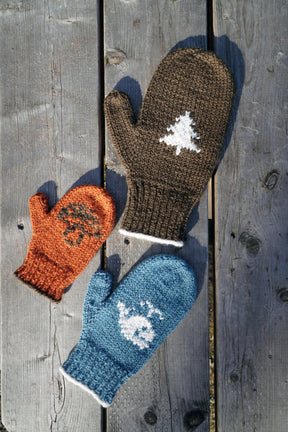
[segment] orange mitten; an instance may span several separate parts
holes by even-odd
[[[43,193],[38,193],[30,198],[29,203],[33,234],[24,264],[14,273],[18,278],[32,288],[56,302],[60,301],[65,290],[85,268],[111,232],[114,226],[116,214],[115,202],[109,193],[101,187],[92,185],[83,185],[70,190],[56,205],[49,213],[47,196]]]

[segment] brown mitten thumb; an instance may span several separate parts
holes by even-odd
[[[124,93],[117,90],[114,90],[106,97],[104,105],[106,119],[108,128],[112,137],[113,144],[125,168],[127,169],[131,163],[134,155],[137,149],[134,147],[137,146],[134,115],[129,97]],[[134,146],[130,146],[132,142]]]

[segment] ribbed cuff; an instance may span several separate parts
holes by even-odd
[[[136,237],[139,234],[147,236],[147,239],[159,238],[161,243],[173,244],[182,247],[188,219],[193,203],[193,201],[188,193],[179,192],[168,188],[166,189],[160,186],[147,183],[140,180],[128,180],[129,188],[129,198],[121,228],[123,232],[129,232]]]
[[[103,350],[99,351],[94,347],[87,343],[83,343],[77,345],[71,353],[63,365],[62,368],[64,372],[64,376],[69,375],[68,379],[81,387],[82,389],[87,391],[104,407],[110,406],[120,386],[129,378],[129,373],[118,363],[112,360]]]
[[[22,266],[14,272],[15,276],[38,293],[47,297],[54,302],[58,302],[60,301],[65,289],[70,283],[69,281],[71,277],[72,269],[68,266],[63,267],[51,260],[45,255],[40,253],[36,254],[29,252]]]

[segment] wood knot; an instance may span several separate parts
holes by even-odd
[[[270,73],[274,73],[274,66],[275,65],[271,64],[266,66],[266,70]]]
[[[278,170],[274,169],[267,174],[264,180],[263,185],[265,188],[269,190],[273,190],[276,186],[278,182],[280,176],[280,172]]]
[[[288,303],[288,288],[284,287],[285,288],[280,288],[277,293],[281,301],[286,302],[284,303]]]
[[[43,361],[44,361],[50,357],[49,355],[45,354],[38,356],[38,360]]]
[[[123,51],[119,50],[109,50],[106,52],[105,59],[105,64],[108,65],[116,65],[121,63],[126,58],[126,54]]]
[[[261,241],[257,238],[253,236],[246,232],[242,232],[238,240],[246,247],[247,251],[250,255],[255,256],[257,255],[260,249]]]
[[[237,382],[239,380],[239,376],[236,372],[232,372],[230,375],[230,380],[233,382]]]
[[[187,431],[191,432],[195,431],[198,426],[205,420],[206,416],[206,412],[203,411],[199,409],[193,409],[185,414],[183,420],[184,426]]]
[[[147,424],[151,425],[155,425],[157,422],[157,417],[155,413],[151,410],[150,409],[146,411],[144,415],[144,419]]]

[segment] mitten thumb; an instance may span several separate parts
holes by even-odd
[[[37,229],[37,228],[42,222],[46,215],[48,214],[49,210],[48,200],[46,194],[42,193],[37,193],[30,198],[29,203],[30,214],[33,232]]]
[[[110,293],[112,288],[112,277],[110,273],[104,271],[100,271],[93,274],[89,282],[85,298],[83,309],[83,321],[84,323],[88,321],[94,317],[97,311],[101,306],[104,302]]]
[[[124,93],[117,90],[114,90],[109,93],[104,102],[104,108],[107,125],[112,138],[113,144],[122,162],[126,168],[131,164],[131,158],[132,154],[135,155],[135,145],[137,145],[135,135],[135,123],[133,111],[129,97]]]

